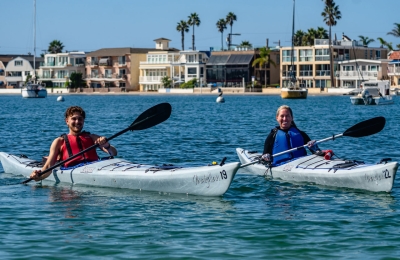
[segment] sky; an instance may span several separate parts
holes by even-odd
[[[187,20],[190,14],[196,12],[201,20],[200,26],[195,27],[195,45],[197,50],[210,50],[210,46],[217,50],[221,49],[221,35],[216,26],[217,21],[232,11],[237,17],[231,32],[241,34],[233,37],[233,44],[239,44],[243,41],[248,41],[255,47],[265,46],[268,37],[270,47],[276,46],[278,41],[284,46],[291,46],[293,0],[131,0],[36,0],[36,53],[38,57],[48,46],[52,40],[59,40],[65,45],[64,51],[80,51],[89,52],[104,48],[132,47],[137,48],[155,48],[154,40],[163,37],[171,40],[170,47],[182,49],[181,33],[176,30],[177,23],[181,20]],[[394,28],[394,23],[400,23],[400,0],[335,0],[343,16],[332,29],[332,38],[336,34],[339,40],[343,33],[353,39],[359,40],[359,34],[376,40],[369,46],[380,46],[377,37],[381,37],[395,46],[400,43],[400,39],[386,34]],[[34,7],[33,0],[0,0],[0,54],[26,54],[34,52],[33,41]],[[306,31],[310,28],[324,27],[328,30],[321,15],[324,5],[323,0],[296,0],[295,29]],[[189,31],[185,33],[184,44],[186,50],[192,47],[192,26]],[[223,35],[224,43],[227,35],[230,31],[229,25]]]

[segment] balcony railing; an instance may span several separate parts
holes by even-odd
[[[300,72],[299,76],[304,77],[302,76],[307,77],[312,77],[313,75],[312,69],[311,71],[300,71]]]
[[[140,82],[161,82],[161,79],[165,76],[140,76],[139,79]]]
[[[330,70],[317,70],[316,72],[316,76],[330,76]]]
[[[389,67],[388,69],[388,73],[400,73],[400,67],[392,68],[394,67]]]

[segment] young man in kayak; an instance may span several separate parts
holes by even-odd
[[[316,144],[316,140],[311,140],[309,136],[304,132],[298,129],[294,123],[292,110],[288,105],[283,105],[278,108],[276,115],[276,119],[279,125],[272,129],[265,141],[263,154],[262,159],[268,162],[272,162],[272,165],[277,165],[289,160],[303,156],[308,155],[304,148],[272,158],[271,154],[276,154],[293,148],[302,146],[306,144],[312,153],[315,153],[319,149]]]
[[[36,181],[42,180],[48,177],[51,173],[51,171],[45,174],[40,176],[41,171],[43,171],[53,166],[58,160],[62,161],[67,159],[73,155],[76,154],[93,145],[98,144],[100,149],[112,156],[117,155],[117,150],[109,143],[105,137],[100,136],[82,131],[84,124],[85,116],[85,112],[81,107],[73,106],[67,109],[65,113],[65,121],[69,129],[69,134],[58,137],[52,142],[47,160],[42,169],[33,171],[30,178]],[[96,150],[93,149],[65,163],[63,167],[70,167],[85,162],[95,161],[99,159]]]

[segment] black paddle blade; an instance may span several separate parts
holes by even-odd
[[[380,116],[381,117],[377,117],[366,120],[355,125],[346,130],[343,134],[343,136],[356,137],[362,137],[372,135],[379,132],[384,128],[385,124],[386,121],[384,117]]]
[[[168,103],[161,103],[159,104],[154,106],[150,108],[144,112],[129,126],[129,130],[133,131],[134,130],[143,130],[154,126],[163,122],[169,118],[171,114],[172,108],[170,104]]]

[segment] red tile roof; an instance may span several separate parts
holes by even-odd
[[[395,51],[390,55],[389,59],[392,60],[400,60],[400,51]]]

